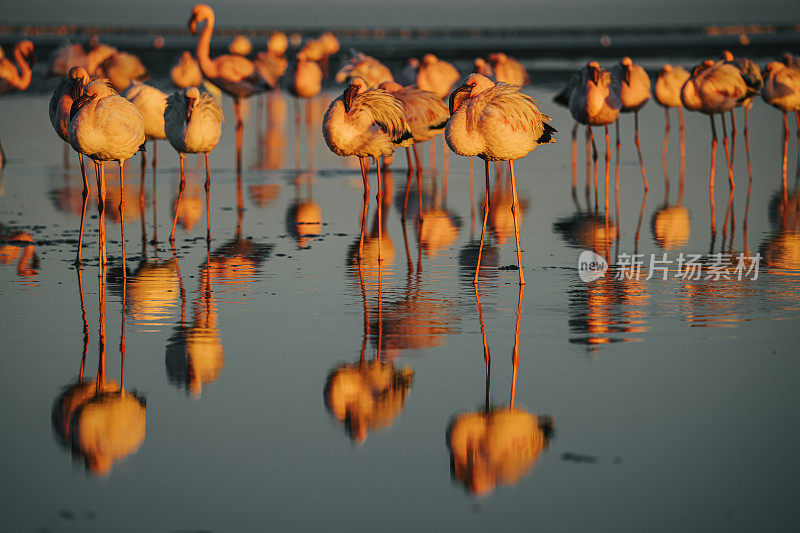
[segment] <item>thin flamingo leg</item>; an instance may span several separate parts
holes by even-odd
[[[515,327],[514,343],[512,355],[512,381],[509,405],[509,409],[513,410],[514,408],[516,387],[519,362],[519,342],[523,299],[524,293],[524,285],[521,285],[519,291],[518,305],[517,309]]]
[[[421,230],[423,206],[422,201],[421,176],[422,169],[420,161],[416,147],[415,143],[412,148],[414,154],[416,167],[416,176],[418,199],[418,221]]]
[[[127,275],[126,261],[125,240],[124,215],[124,162],[119,160],[120,195],[119,209],[121,229],[122,251],[123,280],[125,280]]]
[[[737,130],[734,110],[733,109],[730,111],[731,125],[731,137],[730,164],[731,168],[734,168],[735,144],[736,142],[736,136]]]
[[[607,124],[604,127],[606,147],[605,152],[605,203],[604,208],[606,215],[609,211],[610,204],[609,201],[610,175],[610,138]]]
[[[485,186],[484,209],[484,215],[477,264],[474,279],[474,284],[477,285],[480,268],[481,264],[482,252],[489,209],[490,181],[490,176],[489,161],[485,159]]]
[[[206,204],[207,233],[207,238],[206,236],[207,243],[210,243],[211,238],[210,205],[210,190],[211,186],[209,166],[209,154],[205,153],[206,178],[205,182]]]
[[[367,172],[368,170],[366,158],[361,157],[359,160],[362,174],[364,191],[363,196],[363,204],[361,222],[361,230],[359,244],[358,258],[359,262],[363,259],[363,249],[364,237],[366,229],[366,222],[368,211],[368,206],[369,192],[370,192]]]
[[[577,136],[578,124],[579,123],[575,122],[572,130],[571,145],[571,168],[572,188],[575,192],[577,185]]]
[[[723,145],[726,158],[727,167],[728,171],[729,183],[731,190],[735,190],[735,181],[734,183],[732,164],[729,154],[728,145],[728,140],[725,119],[725,114],[721,112],[721,117],[723,132]]]
[[[81,153],[78,154],[83,181],[82,203],[81,224],[80,222],[79,240],[77,253],[76,264],[81,265],[82,243],[83,239],[85,218],[88,201],[89,188],[88,181]]]
[[[783,140],[782,167],[782,179],[784,203],[788,200],[787,177],[788,148],[789,130],[788,121],[786,111],[783,114],[783,131],[784,135]]]
[[[713,116],[714,115],[710,115],[712,134],[712,146],[709,185],[710,197],[711,221],[711,227],[712,235],[716,235],[715,206],[715,165],[717,142],[717,138]]]
[[[598,154],[593,134],[591,127],[588,128],[592,147],[593,170],[594,172],[594,189],[595,211],[597,211],[598,207]]]
[[[179,154],[180,166],[180,176],[181,178],[178,193],[178,195],[175,206],[175,211],[171,233],[169,239],[170,243],[174,244],[175,238],[174,238],[180,204],[182,197],[183,192],[185,188],[185,174],[184,169],[185,163],[185,158],[183,154]]]
[[[383,187],[381,171],[381,158],[379,157],[375,159],[375,161],[377,174],[378,190],[376,194],[378,225],[378,257],[379,265],[382,260],[382,225],[383,195]]]
[[[106,189],[104,175],[104,162],[100,162],[97,164],[99,168],[98,173],[99,177],[98,184],[98,204],[99,210],[100,244],[100,262],[103,268],[104,268],[107,263],[106,243],[105,234],[105,211]]]
[[[750,106],[749,105],[745,107],[744,130],[744,134],[747,164],[748,168],[748,172],[749,182],[752,182],[752,170],[750,158],[749,137],[749,110]]]
[[[685,164],[685,124],[681,105],[678,108],[679,123],[680,139],[680,159],[679,182],[679,192],[678,205],[682,204],[682,199],[684,188]]]
[[[513,199],[512,208],[512,215],[514,222],[515,232],[516,248],[518,260],[518,268],[519,270],[520,286],[525,284],[521,254],[519,231],[519,203],[517,195],[517,191],[515,181],[515,176],[513,160],[509,160],[509,165],[511,177]]]
[[[408,200],[410,189],[413,171],[410,148],[406,147],[405,149],[407,158],[407,164],[408,168],[407,173],[407,177],[405,190],[402,217],[402,221],[406,221],[406,216]]]
[[[665,133],[662,148],[662,167],[664,176],[665,188],[665,197],[669,197],[669,183],[667,159],[668,146],[670,129],[671,129],[669,114],[669,108],[664,108],[665,118]]]
[[[638,110],[634,111],[635,131],[635,142],[639,159],[643,181],[645,191],[649,191],[649,187],[648,183],[641,149],[639,136],[638,115]]]

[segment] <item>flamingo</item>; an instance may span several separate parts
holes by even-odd
[[[86,69],[89,74],[93,75],[100,64],[117,52],[116,48],[99,43],[97,36],[93,36],[90,40],[90,48],[87,53],[81,44],[65,45],[60,47],[53,52],[51,61],[50,74],[60,76],[66,76],[73,66],[80,66]]]
[[[665,180],[668,188],[668,177],[666,163],[666,156],[670,127],[669,108],[677,108],[679,120],[680,136],[680,154],[681,168],[680,175],[682,180],[684,175],[685,153],[685,128],[680,95],[681,89],[690,76],[690,73],[681,67],[675,67],[666,63],[662,68],[657,77],[654,89],[655,99],[665,109],[666,128],[662,156]]]
[[[787,159],[789,131],[787,112],[795,111],[798,127],[798,143],[800,147],[800,70],[788,66],[784,63],[777,61],[771,61],[766,67],[766,78],[762,93],[764,101],[780,110],[783,115],[783,129],[784,137],[782,167],[782,172],[784,199],[787,194]]]
[[[170,75],[171,79],[174,85],[182,89],[194,86],[197,87],[202,83],[203,79],[202,73],[199,65],[192,55],[190,51],[183,51],[180,59],[178,63],[171,68]]]
[[[4,57],[0,58],[0,95],[13,91],[23,91],[27,89],[31,82],[32,72],[31,68],[35,60],[33,53],[34,46],[32,42],[28,40],[22,40],[15,47],[13,53],[16,64],[12,63],[9,59]],[[0,169],[5,165],[6,159],[1,142],[0,145]]]
[[[433,54],[429,53],[424,55],[418,70],[416,78],[416,84],[419,89],[433,93],[442,99],[446,98],[458,84],[461,78],[459,72],[453,65],[448,62],[441,60]],[[443,148],[444,172],[447,173],[448,163],[448,156],[445,142],[443,138]],[[431,161],[431,167],[435,167],[435,143],[432,142],[430,155]]]
[[[209,199],[210,187],[209,154],[217,145],[221,136],[224,122],[224,113],[215,99],[206,93],[201,94],[195,86],[175,93],[168,98],[164,116],[166,136],[173,148],[178,152],[180,161],[181,179],[170,240],[174,245],[174,236],[180,202],[185,185],[184,161],[186,153],[201,153],[205,154],[206,174],[205,188],[206,196],[207,242],[210,243],[210,214]]]
[[[112,86],[116,91],[120,92],[126,89],[134,81],[142,81],[149,78],[148,72],[139,58],[134,55],[124,52],[119,52],[110,56],[101,63],[96,70],[97,75],[110,81]]]
[[[56,132],[69,145],[69,126],[70,110],[74,101],[80,97],[84,87],[90,80],[88,72],[82,67],[73,67],[67,76],[63,79],[55,90],[50,100],[49,113],[51,122]],[[82,154],[78,154],[83,181],[83,198],[79,239],[76,263],[80,264],[81,260],[82,242],[86,208],[89,189]]]
[[[126,278],[124,222],[124,163],[143,147],[145,140],[144,123],[141,114],[133,104],[119,95],[105,81],[92,81],[84,88],[83,95],[73,102],[70,113],[69,130],[69,142],[76,151],[91,158],[95,162],[99,193],[98,198],[100,218],[100,264],[104,267],[106,263],[106,253],[104,219],[105,207],[105,196],[104,161],[115,161],[119,162],[120,186],[120,202],[119,207],[122,237],[123,274]]]
[[[206,79],[233,98],[237,124],[236,129],[237,177],[241,172],[241,158],[243,123],[241,107],[241,100],[267,88],[266,82],[258,73],[253,62],[244,57],[236,55],[223,55],[211,60],[210,55],[210,44],[213,33],[215,17],[212,8],[204,4],[197,4],[193,9],[188,25],[191,34],[197,34],[198,26],[202,21],[206,23],[198,40],[196,55],[202,72]],[[239,205],[240,211],[243,206]]]
[[[363,258],[364,238],[369,192],[369,182],[367,174],[369,166],[368,157],[375,159],[377,170],[378,191],[376,197],[378,205],[378,225],[379,231],[378,242],[381,242],[381,222],[383,190],[379,157],[391,155],[397,147],[413,138],[406,119],[401,101],[386,91],[376,88],[368,88],[367,82],[358,76],[351,79],[343,94],[331,103],[323,119],[323,135],[330,150],[340,156],[359,156],[364,188],[362,221],[358,257],[359,261]],[[382,258],[381,250],[379,246],[379,262]]]
[[[248,56],[252,52],[253,48],[251,41],[245,36],[240,34],[235,36],[233,40],[229,43],[228,47],[229,53],[244,56]]]
[[[553,97],[552,101],[558,105],[569,109],[569,103],[572,92],[579,83],[579,72],[575,72],[570,78],[569,82]],[[577,180],[577,141],[578,121],[574,122],[571,137],[571,173],[573,198],[575,195]],[[492,78],[494,75],[490,65],[488,65],[482,57],[475,60],[475,67],[474,72],[480,73]],[[586,165],[586,190],[588,195],[589,179],[589,164]],[[587,163],[589,158],[588,145],[588,131],[587,134]],[[599,63],[597,66],[599,70]]]
[[[712,145],[711,164],[709,182],[711,205],[712,233],[716,234],[716,226],[714,212],[714,190],[715,162],[717,139],[713,116],[718,113],[722,114],[733,109],[738,101],[745,97],[747,93],[747,88],[739,70],[735,67],[722,61],[716,63],[707,60],[693,69],[692,75],[681,88],[681,101],[688,110],[699,111],[710,116],[712,135]],[[724,114],[722,118],[724,135],[723,143],[727,157],[727,133],[725,129]],[[735,187],[731,167],[728,165],[729,182],[732,191]]]
[[[258,53],[254,62],[256,68],[263,79],[274,89],[279,89],[278,83],[280,79],[285,73],[288,66],[288,61],[285,56],[286,51],[288,47],[288,40],[285,34],[281,32],[273,32],[268,40],[266,51]]]
[[[635,125],[635,139],[645,191],[649,190],[640,144],[638,126],[638,112],[648,101],[651,95],[650,91],[651,81],[646,71],[639,65],[635,64],[630,57],[624,57],[618,64],[611,69],[611,74],[620,85],[621,113],[633,112]],[[619,124],[617,121],[617,151],[621,145],[619,138]]]
[[[413,137],[413,149],[417,167],[418,187],[419,190],[419,181],[420,164],[415,145],[418,142],[425,142],[444,132],[445,126],[450,115],[446,104],[433,93],[410,87],[403,87],[395,82],[385,82],[380,85],[380,89],[387,91],[397,98],[402,103],[407,122]],[[411,179],[411,161],[410,148],[406,146],[406,151],[409,170],[407,178],[405,197],[402,216],[405,221],[408,197]],[[418,197],[421,203],[421,191],[418,190]],[[420,217],[423,212],[420,208]]]
[[[749,176],[750,181],[752,181],[752,170],[750,165],[749,142],[749,111],[753,104],[754,98],[761,92],[764,82],[761,70],[756,63],[749,59],[740,57],[734,58],[733,54],[727,50],[723,52],[723,57],[727,63],[731,64],[738,69],[748,88],[747,96],[736,105],[744,107],[745,113],[745,122],[744,133]],[[734,154],[736,130],[736,125],[734,111],[731,109],[731,155],[729,164],[732,169],[734,162]]]
[[[313,139],[310,135],[313,109],[310,101],[320,93],[323,75],[322,71],[318,63],[309,59],[304,51],[297,53],[296,61],[289,76],[289,91],[295,98],[295,135],[299,134],[301,115],[299,102],[301,98],[306,100],[306,126],[309,133],[309,152],[310,166],[313,166]],[[299,153],[296,146],[296,155]]]
[[[619,85],[615,77],[608,71],[600,68],[596,61],[591,61],[578,73],[578,77],[572,82],[574,84],[569,99],[569,106],[571,114],[576,121],[587,126],[592,143],[595,166],[595,205],[597,200],[597,152],[590,126],[603,126],[605,131],[606,148],[605,167],[605,212],[608,213],[609,205],[610,155],[610,145],[608,129],[608,125],[617,120],[622,106],[620,98]],[[587,183],[587,204],[588,202],[588,181]]]
[[[394,81],[391,71],[383,63],[372,57],[359,52],[354,52],[353,56],[349,59],[337,73],[335,78],[338,83],[345,83],[349,78],[356,77],[360,77],[367,83],[370,88],[377,87],[382,83],[386,81]]]
[[[553,134],[557,131],[549,124],[551,118],[539,111],[536,100],[520,92],[520,87],[494,82],[480,74],[473,73],[450,96],[449,104],[451,117],[446,126],[445,137],[450,149],[461,156],[477,156],[485,161],[486,193],[484,204],[484,217],[481,240],[481,250],[484,238],[488,213],[489,181],[489,161],[508,161],[511,174],[513,197],[512,211],[514,222],[520,284],[524,283],[519,236],[518,217],[519,202],[517,196],[513,161],[527,155],[539,145],[554,142]],[[476,285],[480,268],[480,248],[474,281]]]
[[[139,82],[134,82],[121,94],[135,105],[141,114],[144,122],[145,133],[146,139],[152,141],[153,145],[153,168],[155,168],[157,163],[156,142],[160,139],[166,139],[164,114],[166,106],[167,94],[149,85]]]
[[[520,61],[514,58],[508,57],[504,52],[491,53],[488,57],[490,66],[491,66],[495,81],[516,85],[524,86],[530,83],[530,78],[527,71]]]

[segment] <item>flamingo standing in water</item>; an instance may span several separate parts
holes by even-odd
[[[794,111],[797,119],[798,145],[800,149],[800,70],[791,67],[779,61],[771,61],[766,68],[766,78],[762,92],[762,96],[765,101],[782,112],[783,116],[783,141],[782,174],[784,197],[787,198],[787,159],[789,131],[787,112]]]
[[[69,129],[69,142],[76,151],[91,158],[95,162],[98,185],[98,199],[100,231],[100,262],[103,267],[106,263],[106,253],[104,219],[106,190],[103,165],[105,161],[115,161],[119,162],[120,188],[120,200],[119,209],[121,220],[123,267],[123,276],[126,278],[124,220],[124,163],[143,147],[145,140],[144,122],[139,111],[131,102],[120,96],[105,81],[92,81],[84,88],[83,95],[73,103],[70,114]]]
[[[173,147],[179,154],[181,175],[181,179],[170,240],[174,245],[174,236],[181,198],[185,185],[184,161],[186,153],[201,153],[205,154],[206,174],[205,188],[206,196],[207,242],[210,243],[210,214],[209,199],[210,187],[209,154],[217,145],[221,136],[224,119],[223,111],[215,99],[206,93],[201,94],[196,87],[190,87],[181,92],[176,92],[168,98],[164,115],[166,136]]]
[[[441,99],[445,99],[459,83],[461,77],[458,71],[453,65],[446,61],[441,60],[433,54],[424,54],[418,70],[416,78],[416,84],[419,89],[431,92]],[[443,151],[444,171],[446,174],[448,167],[448,153],[444,137],[442,145]],[[430,154],[431,164],[431,168],[435,168],[435,143],[431,142],[431,149]]]
[[[402,103],[407,122],[413,136],[412,147],[405,146],[409,170],[407,179],[402,217],[405,221],[412,171],[410,151],[413,147],[417,170],[418,197],[421,205],[422,193],[420,187],[420,164],[415,143],[427,141],[444,132],[447,121],[450,115],[446,104],[433,93],[410,87],[403,87],[395,82],[385,82],[380,85],[380,89],[387,91],[397,98]],[[421,207],[418,216],[423,216]]]
[[[651,81],[646,71],[639,65],[634,64],[630,57],[624,57],[618,64],[611,69],[611,75],[620,85],[621,113],[633,112],[635,125],[635,139],[645,191],[649,190],[640,144],[638,126],[638,112],[648,101],[651,95],[650,91]],[[619,137],[619,124],[617,121],[617,151],[622,146]]]
[[[739,57],[735,59],[731,52],[727,50],[723,52],[723,59],[728,63],[733,65],[738,69],[748,89],[747,94],[743,99],[738,102],[738,106],[744,107],[745,111],[745,124],[744,133],[746,146],[748,166],[750,174],[750,178],[752,181],[752,174],[749,163],[749,111],[755,98],[762,90],[764,82],[760,67],[750,59]],[[736,133],[736,125],[734,112],[731,109],[731,158],[730,165],[733,167],[735,137]]]
[[[681,67],[675,67],[666,63],[662,68],[657,77],[654,89],[655,99],[664,108],[666,125],[662,156],[665,182],[669,185],[666,161],[666,157],[670,127],[669,108],[677,108],[679,120],[680,138],[680,156],[681,166],[680,175],[682,180],[684,175],[685,153],[685,128],[680,93],[683,86],[690,77],[690,73]]]
[[[166,140],[164,112],[166,108],[167,94],[149,85],[139,82],[134,82],[121,94],[135,105],[141,114],[144,122],[146,140],[152,141],[153,149],[153,167],[155,170],[157,163],[157,140]],[[144,152],[142,152],[142,166],[144,166]]]
[[[376,196],[378,207],[379,248],[378,257],[382,261],[381,239],[383,192],[380,157],[391,155],[397,147],[413,138],[406,119],[401,101],[389,93],[381,89],[367,87],[367,82],[359,77],[352,78],[341,96],[332,101],[324,117],[322,131],[326,142],[331,151],[341,156],[359,156],[364,188],[363,207],[358,257],[359,261],[363,258],[364,238],[367,214],[369,191],[368,170],[369,166],[368,157],[372,157],[376,162],[378,189]]]
[[[320,93],[323,74],[318,62],[309,60],[305,52],[300,51],[297,55],[296,61],[290,74],[289,92],[295,97],[295,135],[296,143],[298,138],[301,118],[300,103],[301,98],[306,100],[306,126],[309,133],[309,166],[313,166],[313,137],[310,133],[313,109],[311,100]],[[296,145],[295,154],[299,157],[298,147]],[[299,161],[296,160],[296,164],[299,169]]]
[[[55,90],[50,100],[49,113],[51,122],[56,132],[69,145],[69,124],[70,112],[73,102],[79,98],[83,91],[84,86],[88,84],[90,80],[88,72],[82,67],[73,67]],[[85,217],[88,194],[88,183],[82,155],[78,154],[84,187],[82,196],[83,202],[76,264],[80,264],[81,260],[82,242]]]
[[[178,63],[171,68],[170,75],[171,79],[174,85],[182,89],[194,86],[196,87],[202,84],[203,76],[198,63],[188,50],[183,52]]]
[[[446,127],[445,136],[447,143],[455,153],[465,156],[477,156],[485,160],[486,192],[484,204],[484,219],[478,259],[474,281],[477,285],[481,261],[480,257],[484,238],[488,213],[489,181],[489,161],[509,161],[513,196],[512,213],[514,222],[520,284],[525,284],[522,265],[518,221],[519,200],[517,196],[513,161],[527,155],[539,145],[554,142],[553,134],[557,130],[549,125],[550,117],[539,111],[535,100],[521,92],[519,87],[495,82],[480,74],[473,73],[450,96],[449,104],[451,116]]]
[[[237,175],[241,175],[242,161],[241,163],[243,121],[241,107],[241,100],[266,89],[268,85],[258,73],[253,62],[243,56],[235,55],[223,55],[211,60],[210,55],[210,44],[213,33],[215,17],[212,8],[204,4],[197,4],[193,9],[188,25],[191,34],[197,34],[198,26],[202,21],[206,23],[198,40],[196,55],[202,72],[206,79],[233,98],[237,124],[236,129]],[[238,209],[243,210],[240,194]]]
[[[591,61],[582,69],[572,83],[572,88],[569,98],[569,106],[571,114],[576,121],[586,126],[591,139],[593,150],[595,185],[595,206],[597,206],[597,153],[591,126],[603,126],[605,131],[606,148],[605,167],[605,212],[608,213],[609,205],[610,157],[610,145],[608,129],[608,125],[618,120],[621,107],[618,81],[607,70],[601,69],[596,61]],[[588,202],[588,180],[587,182],[587,204]]]
[[[716,155],[717,137],[713,118],[714,114],[721,114],[723,126],[723,142],[727,161],[730,162],[728,155],[727,134],[725,128],[724,113],[731,110],[747,93],[747,87],[738,69],[733,66],[722,61],[715,63],[708,60],[693,69],[692,75],[681,88],[681,101],[688,110],[699,111],[710,116],[712,135],[712,150],[709,183],[712,226],[712,233],[716,233],[716,226],[714,210],[715,159]],[[731,166],[727,165],[731,191],[735,188]]]
[[[145,80],[149,78],[148,72],[141,61],[137,56],[123,52],[119,52],[110,56],[99,65],[95,73],[100,77],[108,79],[115,90],[120,92],[129,87],[132,82]]]
[[[267,51],[258,53],[254,62],[256,68],[263,79],[276,91],[279,87],[279,80],[285,73],[288,66],[288,61],[285,56],[286,51],[288,47],[288,40],[285,34],[281,32],[273,32],[268,40]]]
[[[31,68],[35,60],[33,53],[34,46],[32,42],[28,40],[23,40],[16,44],[13,52],[15,63],[12,63],[7,57],[0,57],[0,95],[13,91],[23,91],[27,89],[31,82],[32,72]],[[0,145],[0,169],[5,165],[6,159],[1,142]]]

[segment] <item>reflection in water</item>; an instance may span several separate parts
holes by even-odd
[[[179,293],[179,282],[174,261],[155,261],[142,261],[134,273],[128,277],[127,286],[126,311],[137,324],[145,326],[165,326],[178,299]]]
[[[257,159],[251,168],[258,170],[276,170],[285,168],[286,143],[287,100],[284,94],[277,91],[269,91],[265,93],[266,107],[266,127],[262,130],[260,126],[260,113],[258,113],[257,130],[256,136],[258,145],[256,152]]]
[[[679,205],[664,205],[654,213],[652,221],[652,230],[654,239],[657,245],[662,249],[668,251],[683,247],[688,242],[690,234],[690,218],[688,209]]]
[[[764,259],[764,263],[772,274],[800,276],[800,193],[788,194],[785,201],[782,194],[775,194],[770,202],[769,207],[770,224],[773,232],[762,245],[760,252]]]
[[[235,291],[241,291],[242,286],[258,280],[260,264],[269,257],[274,245],[257,243],[250,238],[243,238],[238,232],[234,238],[211,253],[207,265],[208,272],[211,280],[219,289],[223,293],[229,293]]]
[[[414,371],[407,367],[396,367],[392,359],[386,360],[382,358],[384,326],[382,304],[382,271],[379,264],[377,286],[377,321],[373,328],[377,339],[377,349],[374,358],[368,361],[364,358],[368,339],[371,334],[370,312],[363,275],[360,276],[364,319],[364,326],[360,359],[355,363],[342,363],[331,370],[328,375],[323,394],[326,407],[333,417],[345,427],[350,438],[360,444],[366,440],[368,433],[378,431],[391,426],[402,411],[413,380]]]
[[[497,181],[494,190],[491,194],[489,206],[488,223],[489,229],[501,246],[510,238],[514,237],[514,219],[512,211],[513,199],[513,192],[511,186],[510,178],[506,175]],[[525,198],[519,198],[519,204],[520,208],[518,222],[521,229],[523,221],[528,209],[529,201]]]
[[[312,187],[313,183],[313,173],[302,173],[295,178],[295,196],[293,202],[289,205],[286,215],[286,223],[288,232],[296,239],[300,248],[308,248],[315,238],[321,234],[322,226],[322,213],[320,207],[313,199]],[[305,189],[305,198],[301,192]]]
[[[498,485],[513,485],[519,482],[531,469],[548,444],[554,429],[554,420],[548,416],[538,416],[514,405],[517,373],[519,362],[519,338],[524,286],[520,286],[514,342],[512,383],[509,406],[491,407],[490,378],[491,360],[486,336],[480,299],[476,287],[476,298],[483,340],[486,379],[484,408],[478,411],[461,413],[455,416],[447,430],[447,443],[450,453],[451,475],[471,493],[477,496],[487,495]]]
[[[35,248],[33,237],[25,231],[11,231],[5,228],[0,223],[0,264],[6,265],[10,265],[16,261],[17,265],[17,274],[28,284],[35,286],[35,277],[38,273],[39,267],[39,259],[35,252]]]
[[[197,297],[193,302],[193,320],[188,325],[185,320],[185,293],[181,279],[181,319],[169,340],[166,350],[166,369],[170,382],[178,386],[185,387],[187,393],[197,398],[201,395],[204,386],[217,380],[222,370],[224,362],[223,349],[221,341],[215,302],[212,291],[210,267],[206,265],[201,268],[200,285]],[[177,256],[174,260],[175,269],[180,277]]]
[[[88,470],[94,475],[109,475],[114,463],[136,452],[145,439],[146,407],[144,398],[135,392],[125,390],[124,385],[124,314],[120,346],[121,356],[121,376],[120,383],[105,377],[105,352],[106,344],[105,299],[106,290],[105,269],[100,270],[100,311],[99,360],[97,376],[94,380],[84,379],[84,367],[89,338],[85,312],[83,313],[84,323],[84,346],[79,375],[75,381],[66,387],[53,403],[51,419],[57,442],[64,447],[71,449],[74,458],[83,460]],[[82,308],[83,304],[82,270],[77,269]]]
[[[421,247],[429,256],[434,257],[438,252],[446,249],[455,242],[459,235],[462,224],[461,219],[446,208],[446,193],[440,194],[437,181],[434,174],[429,181],[422,181],[423,189],[430,188],[427,195],[424,189],[421,196],[423,201],[421,217],[414,217],[417,227],[417,233]]]

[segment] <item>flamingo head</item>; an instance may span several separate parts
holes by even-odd
[[[500,52],[496,53],[493,53],[488,56],[490,61],[491,61],[495,63],[499,63],[506,62],[508,59],[507,54]]]
[[[785,64],[779,61],[771,61],[766,65],[765,70],[768,76],[773,74],[787,67]]]
[[[466,99],[474,97],[495,85],[489,78],[477,73],[473,73],[466,78],[465,82],[451,93],[449,100],[449,107],[451,116],[461,103]]]
[[[420,60],[416,58],[411,58],[407,60],[407,65],[411,67],[417,69],[420,65]]]
[[[197,87],[189,87],[184,90],[184,97],[186,100],[186,120],[187,124],[190,121],[192,113],[197,101],[200,97],[200,93]]]
[[[479,57],[474,60],[474,65],[475,69],[479,69],[484,67],[486,65],[486,61],[483,58]]]
[[[89,83],[90,77],[85,68],[77,66],[71,68],[68,74],[68,78],[70,78],[72,85],[72,95],[73,101],[79,98],[81,95],[85,86]]]
[[[340,48],[340,44],[338,40],[333,33],[329,32],[324,32],[319,38],[323,45],[326,55],[332,55],[338,52]]]
[[[589,73],[591,79],[596,86],[599,81],[601,71],[598,61],[592,61],[587,64],[587,69]]]
[[[350,111],[354,99],[357,95],[362,93],[367,90],[368,85],[364,79],[357,76],[355,76],[350,78],[348,87],[345,90],[342,97],[346,113]]]
[[[661,69],[661,73],[664,74],[668,73],[668,72],[672,71],[673,67],[669,64],[664,64]]]
[[[90,103],[97,98],[101,98],[116,94],[116,92],[104,81],[97,80],[89,83],[83,88],[82,94],[78,99],[74,100],[70,109],[70,121],[79,110]]]
[[[730,51],[726,50],[724,50],[721,55],[721,56],[725,61],[730,62],[734,60],[734,56]]]
[[[629,85],[631,81],[631,70],[633,66],[633,62],[631,58],[626,56],[621,60],[620,64],[622,65],[623,69],[624,82]]]
[[[26,59],[26,60],[31,66],[36,62],[36,58],[34,54],[34,47],[33,43],[29,40],[23,40],[17,44],[15,48],[15,52],[19,54]]]
[[[194,36],[197,32],[197,26],[199,22],[204,21],[213,20],[214,16],[212,8],[205,4],[198,4],[192,9],[192,14],[188,22],[188,29]]]
[[[438,59],[434,54],[428,53],[423,56],[422,60],[422,64],[428,66],[426,65],[431,65],[437,63]]]
[[[399,83],[392,81],[386,81],[380,84],[379,89],[392,93],[400,91],[403,87]]]

